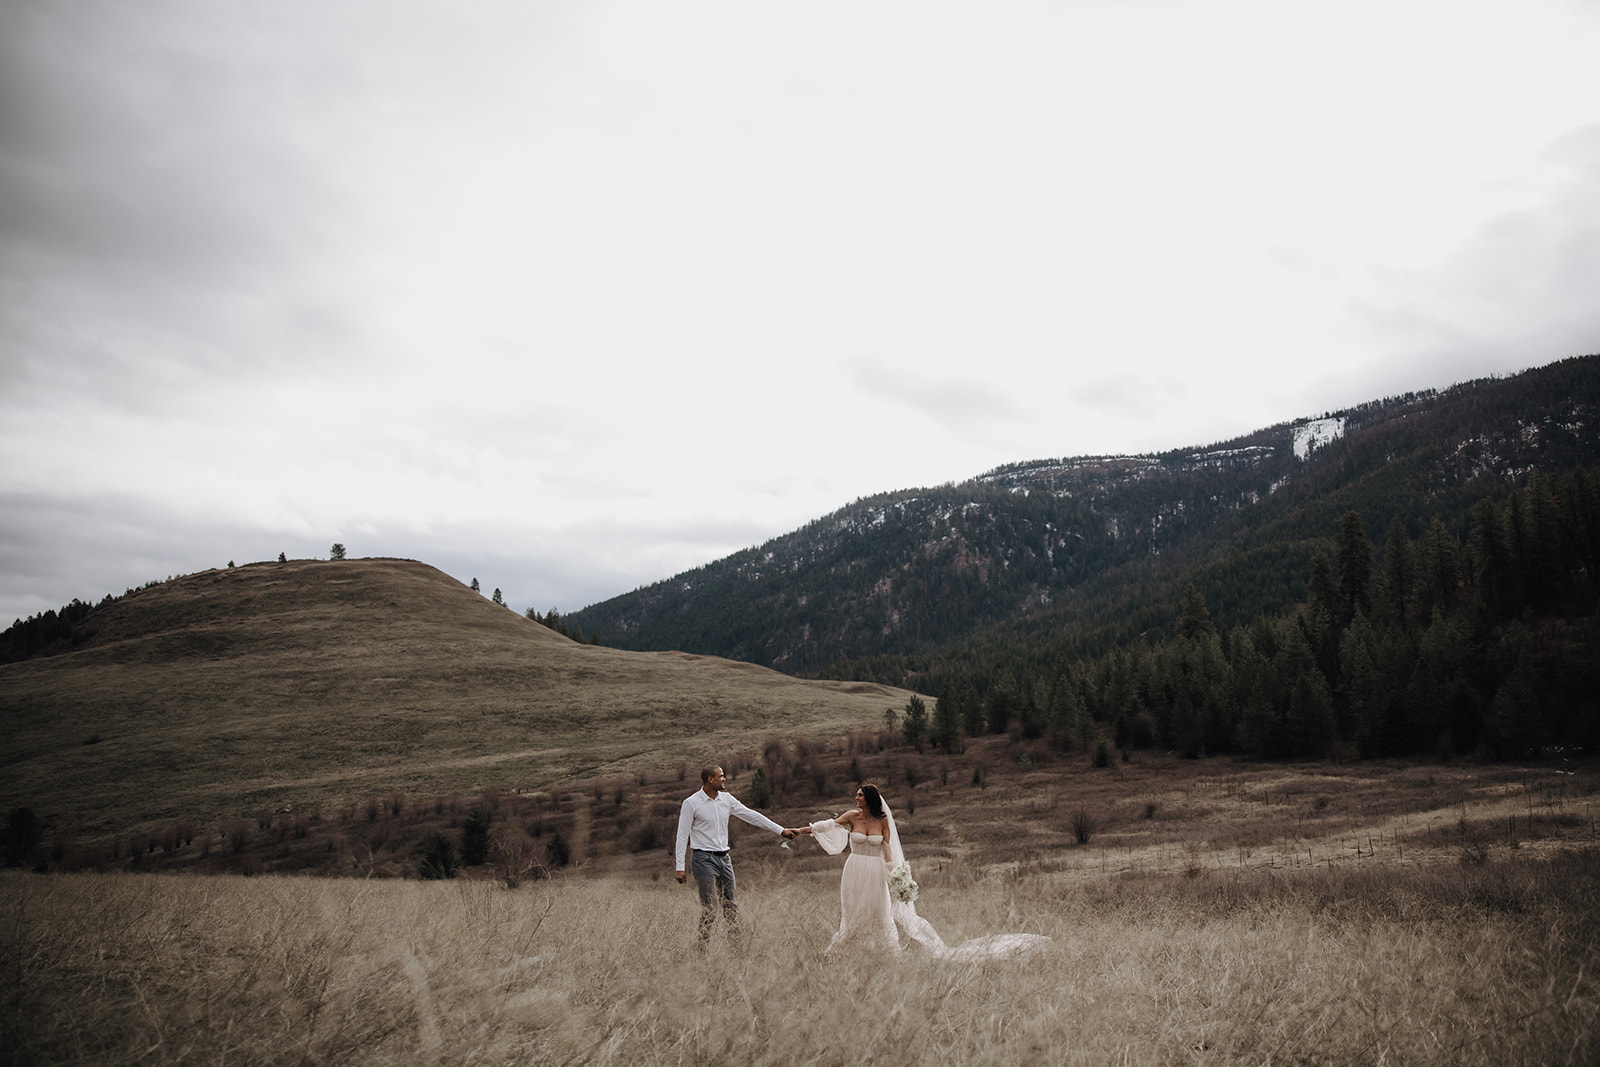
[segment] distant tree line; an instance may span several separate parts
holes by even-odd
[[[597,631],[586,638],[580,626],[569,625],[554,607],[548,614],[541,614],[530,607],[525,613],[527,618],[545,626],[580,644],[585,643],[598,646],[603,643]]]
[[[1013,732],[1087,750],[1105,735],[1121,750],[1160,747],[1190,756],[1233,752],[1271,758],[1322,757],[1341,753],[1371,757],[1464,753],[1497,759],[1523,758],[1553,747],[1592,749],[1600,744],[1600,618],[1596,612],[1600,555],[1600,499],[1593,474],[1581,468],[1565,479],[1534,474],[1508,497],[1484,497],[1473,507],[1470,531],[1464,542],[1437,519],[1414,541],[1398,516],[1388,527],[1381,553],[1369,539],[1357,511],[1340,517],[1331,556],[1319,549],[1309,560],[1305,597],[1290,611],[1229,628],[1215,626],[1205,600],[1192,583],[1184,587],[1173,634],[1163,639],[1136,639],[1097,656],[1059,654],[1047,670],[962,677],[944,685],[932,718],[932,742],[948,749],[964,734]]]

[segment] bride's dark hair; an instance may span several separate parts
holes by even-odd
[[[881,819],[885,817],[884,807],[879,789],[872,783],[863,783],[860,788],[864,795],[866,812],[874,819]]]

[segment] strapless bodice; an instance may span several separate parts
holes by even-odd
[[[878,854],[881,850],[883,838],[881,834],[868,835],[851,830],[849,837],[851,854]]]

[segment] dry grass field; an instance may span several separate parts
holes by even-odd
[[[1005,738],[959,756],[991,762],[987,788],[921,785],[913,813],[905,781],[890,790],[923,891],[918,908],[950,942],[996,932],[1045,933],[1055,940],[1028,959],[957,965],[910,948],[895,958],[823,953],[836,922],[838,863],[805,841],[786,851],[768,834],[735,837],[747,934],[741,946],[720,929],[705,953],[694,942],[695,893],[674,883],[664,851],[597,853],[575,867],[507,889],[487,869],[457,880],[15,873],[0,879],[0,955],[6,968],[0,1042],[14,1063],[1085,1063],[1582,1064],[1600,1059],[1600,851],[1593,808],[1600,778],[1591,768],[1283,766],[1152,760],[1093,772],[1062,764],[994,775]],[[1093,807],[1086,845],[1069,836],[1073,813]],[[791,823],[814,813],[803,806],[778,813]]]

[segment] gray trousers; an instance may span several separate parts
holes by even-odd
[[[691,868],[698,890],[702,909],[698,932],[702,940],[708,939],[719,908],[725,912],[730,925],[730,932],[738,933],[738,908],[736,898],[736,880],[728,853],[716,853],[693,850]]]

